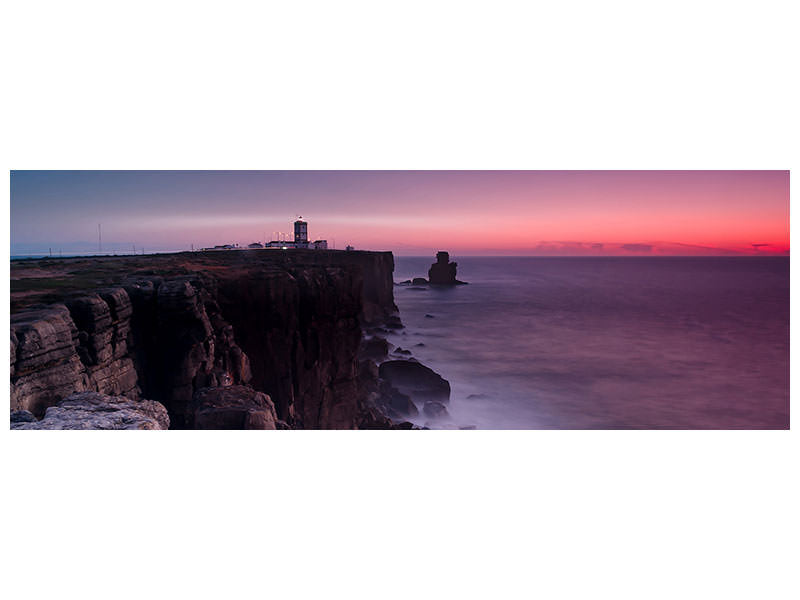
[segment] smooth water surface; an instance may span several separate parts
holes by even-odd
[[[444,289],[395,286],[395,296],[406,330],[389,338],[392,343],[408,350],[451,382],[450,420],[432,426],[476,426],[480,428],[787,428],[789,424],[789,258],[755,257],[730,258],[660,257],[581,258],[451,257],[459,263],[458,278],[471,284]],[[395,282],[426,275],[432,258],[396,257]]]

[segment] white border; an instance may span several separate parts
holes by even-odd
[[[201,169],[369,168],[492,169],[790,169],[797,164],[796,24],[790,2],[620,2],[518,3],[428,2],[348,2],[326,3],[53,2],[19,3],[3,8],[4,73],[2,159],[8,169]],[[256,597],[439,598],[443,597],[648,598],[797,598],[798,550],[797,432],[343,432],[114,434],[12,433],[0,428],[5,491],[3,586],[8,598]]]

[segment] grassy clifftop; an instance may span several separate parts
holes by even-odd
[[[169,277],[204,272],[246,270],[254,266],[284,270],[288,268],[312,264],[338,265],[351,264],[368,255],[391,254],[359,251],[315,250],[242,250],[191,252],[134,256],[112,256],[32,259],[11,261],[10,274],[11,313],[36,305],[59,302],[73,293],[120,284],[125,279],[140,276],[158,276]]]

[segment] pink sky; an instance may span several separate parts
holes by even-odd
[[[42,248],[95,243],[97,224],[101,222],[108,247],[118,243],[123,248],[133,243],[153,249],[178,249],[236,242],[244,244],[291,230],[291,223],[298,214],[308,220],[310,236],[364,249],[389,250],[403,254],[428,254],[442,248],[458,254],[630,254],[787,253],[789,248],[789,173],[785,171],[451,171],[118,172],[65,172],[17,171],[12,173],[12,253]]]

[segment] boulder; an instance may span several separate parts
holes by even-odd
[[[199,390],[193,395],[194,417],[194,429],[276,429],[277,418],[274,405],[269,396],[244,385],[205,388]]]
[[[446,407],[442,403],[435,401],[426,401],[423,407],[423,411],[426,416],[434,418],[441,418],[449,416]]]
[[[421,286],[428,285],[429,281],[424,278],[418,277],[413,279],[411,283],[411,284],[415,286]]]
[[[387,317],[384,323],[386,329],[401,329],[404,327],[401,320],[399,316],[395,315],[390,315],[392,316]]]
[[[389,416],[397,415],[404,416],[416,416],[419,412],[413,400],[407,395],[388,383],[384,379],[380,386],[380,402],[383,407],[387,409]]]
[[[33,423],[37,421],[34,415],[30,412],[26,410],[15,410],[11,412],[10,419],[11,424],[18,423]]]
[[[431,369],[415,361],[407,360],[393,360],[382,363],[379,368],[379,375],[381,379],[400,392],[416,400],[425,401],[435,401],[445,404],[449,402],[450,392],[450,383]]]
[[[165,430],[169,428],[169,418],[163,404],[149,400],[139,400],[118,396],[110,396],[94,392],[80,392],[71,395],[46,410],[44,417],[40,420],[31,420],[32,414],[25,411],[12,412],[11,429],[87,430],[103,430],[124,429],[147,430]]]
[[[370,337],[362,340],[359,350],[359,357],[363,359],[368,359],[378,361],[384,360],[389,351],[389,344],[386,339],[379,337]]]

